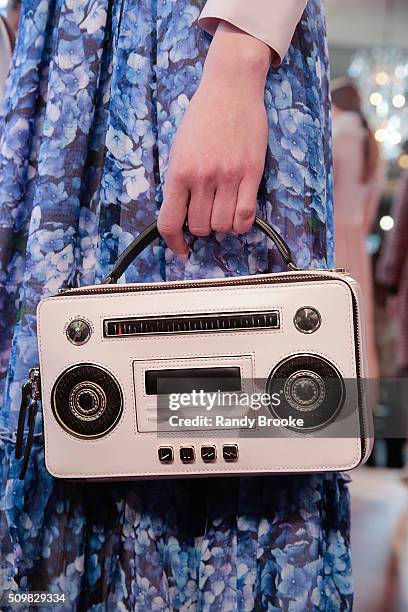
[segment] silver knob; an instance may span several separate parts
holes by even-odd
[[[68,339],[72,344],[77,345],[82,345],[86,343],[89,339],[91,335],[91,329],[89,324],[85,320],[81,319],[76,319],[71,321],[67,327],[66,334]]]
[[[294,324],[297,329],[302,333],[311,334],[318,330],[321,324],[321,317],[319,312],[315,308],[311,307],[303,307],[298,309],[295,315],[294,320]]]

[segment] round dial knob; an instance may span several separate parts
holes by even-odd
[[[82,319],[75,319],[68,324],[66,332],[67,337],[72,344],[77,345],[81,345],[85,343],[89,340],[91,333],[91,329],[89,323]]]
[[[301,307],[296,313],[294,319],[294,324],[298,331],[303,333],[310,334],[316,331],[320,327],[321,323],[321,318],[319,312],[315,308],[309,307]]]

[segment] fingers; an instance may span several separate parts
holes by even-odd
[[[259,172],[241,172],[231,169],[227,172],[212,172],[207,169],[204,173],[198,174],[191,172],[184,176],[170,174],[166,182],[164,194],[164,200],[158,220],[158,229],[169,247],[177,254],[186,255],[189,251],[182,229],[188,213],[188,224],[190,233],[196,236],[206,236],[212,231],[226,233],[232,231],[239,234],[245,233],[251,229],[256,213],[257,195],[260,179]]]
[[[188,220],[189,230],[193,235],[200,236],[207,236],[211,231],[227,233],[232,231],[235,211],[237,204],[237,199],[238,189],[242,174],[236,170],[231,169],[226,173],[219,172],[201,177],[196,182],[192,190],[188,214]]]
[[[188,210],[188,224],[189,232],[196,236],[207,236],[211,230],[211,217],[213,205],[215,189],[215,183],[211,180],[197,180],[192,188],[189,207]]]
[[[257,203],[257,194],[260,180],[255,179],[250,173],[243,178],[240,184],[238,192],[237,201],[233,223],[233,231],[238,234],[241,234],[249,231],[253,224],[256,215]]]
[[[234,217],[237,201],[239,182],[226,180],[218,185],[214,200],[211,217],[211,228],[213,231],[223,233],[232,232]]]
[[[169,176],[164,189],[164,201],[161,207],[157,223],[159,232],[165,241],[167,245],[174,253],[182,255],[187,255],[190,250],[185,240],[183,232],[183,227],[186,217],[190,197],[190,193],[184,180],[180,177]]]

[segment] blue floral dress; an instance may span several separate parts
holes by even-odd
[[[100,281],[137,232],[156,217],[162,200],[162,182],[172,141],[189,101],[199,82],[210,39],[196,24],[204,0],[23,0],[22,18],[3,113],[0,148],[0,355],[2,406],[0,425],[1,496],[0,501],[0,591],[50,591],[67,595],[54,610],[199,610],[340,611],[352,609],[352,591],[349,546],[349,501],[346,478],[339,474],[86,485],[55,480],[45,470],[40,422],[25,482],[19,481],[14,446],[21,385],[29,368],[38,363],[34,312],[40,298],[66,286],[84,285]],[[259,194],[259,214],[273,223],[287,239],[300,267],[333,265],[332,189],[328,65],[324,19],[320,0],[310,0],[281,67],[270,71],[265,94],[270,134],[265,170]],[[192,253],[186,268],[161,244],[146,250],[125,275],[128,282],[166,279],[240,275],[281,269],[281,261],[258,232],[243,236],[221,235],[191,240]]]

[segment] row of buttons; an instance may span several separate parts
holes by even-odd
[[[205,463],[214,463],[217,459],[217,450],[216,446],[210,445],[201,446],[200,451],[201,460]],[[238,459],[238,446],[235,444],[230,444],[222,446],[222,455],[225,462],[236,462]],[[196,459],[194,446],[184,446],[179,448],[179,456],[182,463],[187,464],[194,463]],[[170,446],[163,446],[158,449],[158,455],[159,461],[163,464],[169,464],[174,462],[174,449]]]

